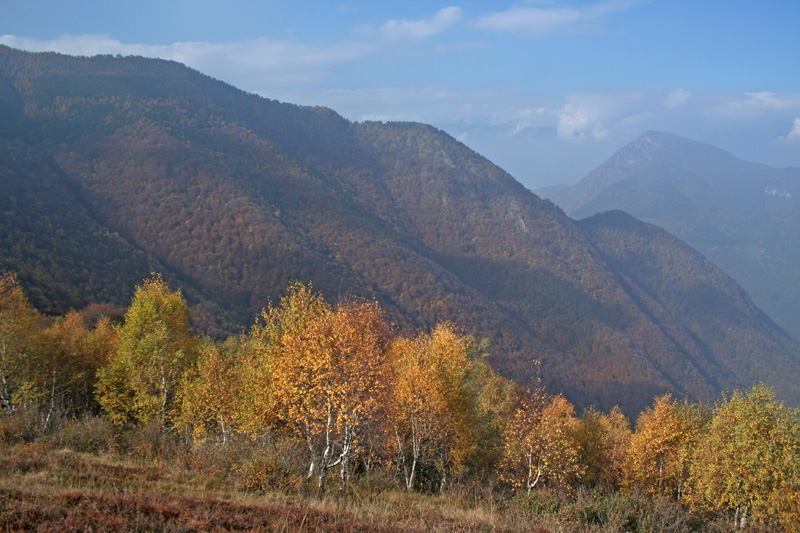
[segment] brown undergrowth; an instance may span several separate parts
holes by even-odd
[[[375,495],[360,495],[355,488],[345,495],[334,491],[327,495],[303,494],[285,495],[274,493],[252,494],[205,478],[175,465],[104,454],[88,453],[56,448],[40,443],[0,445],[0,531],[229,531],[251,530],[278,531],[478,531],[511,529],[486,517],[482,510],[447,503],[442,499],[393,491]]]
[[[721,531],[712,523],[699,522],[674,502],[651,499],[644,494],[578,490],[567,494],[549,488],[515,495],[477,473],[452,484],[444,493],[405,492],[393,471],[378,468],[359,471],[343,493],[332,480],[328,492],[320,493],[303,481],[302,447],[292,439],[234,439],[230,444],[189,445],[182,435],[161,430],[157,425],[145,425],[129,431],[118,431],[104,418],[68,419],[47,433],[16,432],[0,442],[0,531],[474,531],[583,532],[632,531]],[[0,426],[6,427],[14,420],[0,416]]]

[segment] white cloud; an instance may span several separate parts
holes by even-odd
[[[800,143],[800,118],[795,118],[791,129],[788,134],[784,137],[778,137],[778,141],[782,143]]]
[[[516,135],[528,130],[544,126],[551,126],[553,113],[545,107],[540,106],[533,108],[525,108],[520,110],[516,113],[516,117],[511,117],[511,125],[513,126],[509,132],[509,135]]]
[[[557,130],[559,137],[566,140],[573,140],[582,141],[589,138],[600,141],[608,138],[610,132],[602,123],[600,110],[589,106],[584,106],[568,103],[559,111],[559,120]]]
[[[685,89],[679,88],[671,91],[664,100],[664,106],[668,109],[677,109],[686,106],[693,93]]]
[[[626,10],[640,2],[633,0],[611,0],[591,5],[578,7],[559,7],[549,8],[527,7],[514,7],[504,11],[486,14],[478,18],[476,23],[477,27],[488,30],[540,36],[567,33],[579,33],[599,28],[609,15]]]
[[[0,44],[30,51],[55,51],[72,55],[92,56],[97,54],[134,55],[178,61],[202,72],[227,81],[245,90],[256,92],[269,92],[272,88],[324,80],[331,71],[344,65],[350,64],[372,53],[373,49],[362,43],[342,43],[326,47],[264,38],[246,41],[221,43],[201,42],[180,42],[167,45],[151,45],[123,43],[107,35],[91,34],[87,35],[65,35],[53,40],[38,40],[8,35],[0,36]]]
[[[447,30],[461,19],[462,11],[460,7],[450,6],[443,8],[436,12],[432,18],[415,20],[399,19],[392,19],[374,29],[381,39],[388,41],[415,40],[424,39]],[[371,28],[367,27],[363,29],[370,33]]]
[[[558,111],[557,133],[560,139],[574,141],[604,141],[620,134],[626,134],[632,129],[636,129],[649,118],[649,108],[655,103],[652,89],[646,90],[593,92],[574,93],[566,96],[567,103]]]
[[[756,93],[732,93],[721,95],[716,102],[708,107],[706,111],[707,115],[716,119],[733,120],[748,120],[762,116],[769,113],[784,112],[795,109],[800,109],[800,93],[777,93],[765,91]]]
[[[0,43],[15,48],[33,52],[50,51],[55,51],[66,54],[81,56],[91,56],[101,54],[146,55],[146,52],[156,47],[138,44],[124,45],[119,41],[112,39],[107,34],[94,34],[72,35],[66,34],[56,39],[46,40],[40,40],[12,35],[6,35],[0,36]]]

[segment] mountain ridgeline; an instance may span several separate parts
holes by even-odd
[[[764,380],[792,405],[800,402],[795,382],[800,373],[800,346],[758,310],[739,286],[699,254],[663,231],[616,212],[575,223],[550,202],[540,199],[495,165],[446,134],[427,125],[408,123],[349,122],[327,108],[295,106],[248,94],[175,63],[141,58],[78,58],[49,53],[31,54],[0,46],[0,180],[4,193],[0,197],[0,264],[18,273],[35,306],[54,314],[100,301],[126,306],[135,285],[155,270],[183,291],[192,306],[197,327],[220,337],[248,327],[263,306],[276,300],[292,279],[307,282],[330,298],[353,295],[376,299],[400,329],[428,327],[446,320],[489,341],[487,361],[500,373],[528,386],[540,377],[551,392],[564,392],[574,403],[607,409],[616,404],[633,414],[664,392],[706,400],[722,391]]]
[[[743,161],[718,148],[670,134],[650,131],[621,149],[600,166],[567,191],[557,192],[551,197],[571,216],[579,218],[619,208],[640,219],[662,227],[694,247],[736,279],[749,293],[759,307],[796,338],[800,338],[800,282],[797,266],[800,260],[800,168],[777,169],[766,165]]]

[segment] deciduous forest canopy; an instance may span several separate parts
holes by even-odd
[[[291,105],[250,95],[175,63],[151,59],[30,54],[0,46],[0,403],[0,441],[8,447],[31,441],[173,459],[184,469],[251,492],[347,489],[357,482],[408,492],[448,493],[472,483],[488,485],[486,499],[507,502],[515,492],[520,516],[535,514],[547,497],[566,508],[578,501],[628,501],[607,514],[581,514],[585,519],[643,526],[646,516],[675,516],[683,525],[728,522],[786,528],[799,520],[800,425],[792,405],[799,404],[800,345],[759,310],[740,286],[703,256],[663,230],[616,210],[576,222],[455,139],[423,123],[348,122],[330,109]]]
[[[577,406],[620,407],[631,416],[660,394],[711,400],[721,392],[764,380],[782,400],[798,404],[799,345],[755,307],[747,294],[721,271],[678,240],[619,212],[575,223],[552,204],[533,195],[502,170],[441,131],[419,123],[351,123],[327,108],[294,106],[248,94],[172,62],[139,58],[78,58],[49,53],[24,53],[0,47],[0,165],[5,193],[0,199],[0,262],[18,275],[36,309],[58,315],[96,303],[127,306],[131,288],[154,271],[185,294],[196,327],[219,339],[240,331],[293,280],[310,283],[325,294],[375,298],[394,325],[413,331],[449,321],[478,338],[489,339],[487,361],[496,372],[527,387],[539,376],[550,390],[562,393]]]

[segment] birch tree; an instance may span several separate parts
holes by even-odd
[[[713,418],[695,453],[691,473],[691,489],[687,498],[697,510],[729,511],[735,529],[745,529],[750,523],[787,530],[800,523],[800,423],[797,413],[784,408],[783,404],[775,400],[772,390],[761,384],[744,393],[737,391],[716,405]]]
[[[180,386],[180,411],[178,425],[191,431],[195,439],[202,441],[213,435],[221,439],[223,444],[228,444],[232,434],[239,420],[240,410],[238,402],[245,394],[243,390],[243,364],[244,360],[239,339],[233,337],[220,346],[207,339],[200,350],[196,367],[186,374]]]
[[[31,371],[38,365],[35,360],[38,355],[40,328],[38,324],[40,317],[30,306],[26,297],[15,276],[7,272],[0,272],[0,402],[7,413],[13,413],[17,407],[16,398],[27,380]]]
[[[179,384],[185,372],[194,364],[196,356],[196,342],[190,331],[188,306],[179,291],[172,291],[158,274],[136,288],[132,303],[125,316],[125,321],[120,330],[118,350],[111,362],[100,373],[97,391],[100,403],[111,418],[117,423],[144,422],[157,418],[162,426],[166,427],[170,421]]]
[[[630,423],[619,407],[615,407],[608,413],[601,413],[593,409],[586,410],[580,418],[577,430],[576,437],[580,453],[580,462],[586,469],[583,478],[583,483],[592,486],[600,485],[610,490],[617,490],[622,483],[624,468],[626,462],[632,434]]]
[[[468,378],[473,365],[468,356],[470,343],[468,338],[457,333],[451,324],[439,324],[429,333],[420,334],[415,339],[399,338],[392,347],[392,368],[389,424],[387,428],[391,433],[407,490],[413,490],[417,482],[421,465],[432,466],[438,471],[440,489],[446,485],[449,473],[463,467],[474,451],[476,439],[473,408],[477,399],[469,387]]]
[[[504,455],[504,477],[516,487],[522,487],[529,493],[541,483],[563,483],[581,474],[582,468],[578,460],[578,450],[574,437],[577,421],[574,415],[574,407],[562,395],[550,396],[538,389],[537,391],[526,394],[506,429]]]
[[[706,418],[700,406],[677,402],[668,394],[655,398],[654,405],[641,413],[637,421],[636,429],[631,439],[629,451],[625,467],[625,484],[629,486],[638,485],[651,495],[668,496],[680,501],[689,475],[689,470],[693,453]]]
[[[56,409],[67,415],[76,415],[87,412],[98,412],[98,405],[94,396],[94,390],[99,370],[109,362],[116,349],[116,333],[107,318],[101,317],[91,330],[84,316],[74,311],[70,311],[63,317],[57,318],[52,326],[44,332],[48,346],[45,352],[49,356],[47,361],[41,361],[45,388],[49,389],[47,396],[49,405],[47,409],[49,418]]]
[[[317,474],[319,490],[324,490],[329,470],[340,465],[342,488],[348,483],[351,462],[358,449],[365,424],[374,417],[382,403],[381,399],[385,389],[384,361],[391,335],[382,312],[376,303],[351,301],[332,309],[318,296],[313,295],[307,287],[296,284],[282,301],[281,307],[267,313],[264,332],[273,340],[268,344],[270,373],[277,413],[281,420],[304,438],[309,452],[308,480]]]

